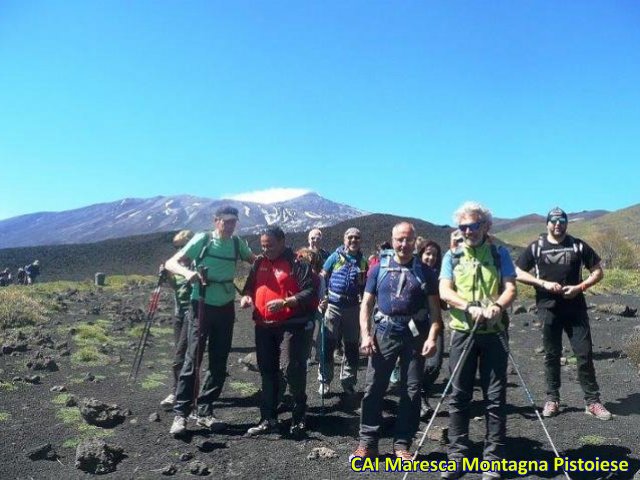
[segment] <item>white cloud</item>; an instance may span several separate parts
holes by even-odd
[[[271,188],[268,189],[232,195],[225,195],[224,198],[241,201],[246,201],[266,204],[289,200],[311,192],[312,190],[296,188]]]

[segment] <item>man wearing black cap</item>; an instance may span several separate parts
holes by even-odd
[[[577,360],[578,378],[583,391],[586,404],[585,413],[601,420],[609,420],[612,414],[602,405],[594,368],[592,342],[586,303],[583,292],[597,283],[603,278],[603,271],[600,264],[601,260],[597,253],[585,242],[567,234],[568,216],[562,209],[556,207],[547,214],[547,235],[542,235],[528,246],[516,263],[517,280],[535,287],[538,315],[543,325],[543,340],[545,351],[545,374],[547,386],[547,399],[543,411],[543,417],[553,417],[559,413],[560,361],[562,350],[562,331],[566,332]],[[590,275],[582,281],[582,270],[583,266],[589,270]]]
[[[180,436],[186,429],[186,423],[197,395],[197,425],[216,431],[223,429],[226,425],[214,416],[212,404],[219,397],[225,380],[227,361],[231,345],[235,318],[234,301],[236,288],[233,282],[237,261],[242,260],[253,263],[255,257],[245,241],[233,235],[238,219],[238,209],[224,205],[215,212],[213,232],[200,232],[166,262],[165,267],[171,273],[182,276],[190,283],[200,282],[199,267],[207,268],[207,276],[205,284],[203,322],[198,326],[200,288],[193,287],[191,297],[191,308],[186,316],[188,332],[188,346],[183,366],[178,379],[174,409],[176,415],[169,433]],[[194,391],[197,385],[198,366],[208,343],[208,365],[207,374],[199,393]],[[184,265],[194,265],[194,271]]]

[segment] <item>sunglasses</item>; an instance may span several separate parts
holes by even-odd
[[[361,237],[359,236],[347,236],[347,239],[350,240],[360,240]]]
[[[565,224],[567,223],[567,219],[563,217],[551,217],[548,221],[553,224],[557,224],[557,223],[561,224]]]
[[[479,221],[469,224],[462,224],[458,225],[458,229],[462,232],[469,230],[472,232],[475,232],[479,230],[484,223],[483,221]]]

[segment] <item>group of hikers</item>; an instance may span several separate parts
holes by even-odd
[[[0,272],[0,287],[8,286],[14,283],[18,285],[30,285],[35,283],[36,279],[40,274],[40,264],[39,260],[34,260],[33,262],[23,267],[18,268],[14,280],[14,277],[11,271],[8,267],[1,271]]]
[[[227,426],[212,409],[224,386],[235,318],[234,299],[240,293],[240,307],[253,310],[257,364],[261,375],[260,420],[246,432],[249,437],[277,430],[278,405],[287,386],[293,399],[290,433],[300,437],[306,430],[307,375],[314,343],[318,362],[319,397],[330,396],[334,377],[334,350],[342,348],[339,381],[345,403],[360,399],[356,388],[360,354],[368,357],[360,414],[359,443],[351,457],[377,458],[382,422],[383,400],[391,381],[397,386],[399,401],[393,436],[393,454],[404,461],[413,459],[412,443],[421,419],[436,414],[428,402],[430,388],[438,376],[444,349],[443,310],[448,311],[450,381],[453,387],[448,400],[449,428],[448,458],[457,462],[457,470],[441,472],[442,478],[453,479],[462,476],[462,458],[470,453],[469,424],[473,390],[477,370],[485,403],[484,461],[501,460],[505,457],[509,308],[517,296],[516,281],[534,286],[543,335],[546,397],[542,415],[549,418],[560,413],[560,372],[563,331],[567,334],[577,360],[578,379],[584,393],[586,414],[608,421],[612,414],[602,405],[594,368],[592,344],[584,292],[603,278],[599,256],[587,243],[568,234],[568,214],[556,207],[546,217],[546,231],[526,248],[514,264],[507,250],[491,238],[492,213],[476,202],[464,202],[454,214],[456,228],[444,256],[438,243],[417,236],[413,224],[403,221],[392,227],[390,242],[380,245],[377,254],[367,259],[361,249],[361,231],[355,227],[345,230],[343,244],[330,254],[321,248],[322,234],[317,228],[308,233],[308,246],[295,251],[288,247],[283,229],[271,225],[260,232],[261,255],[255,255],[244,240],[234,234],[239,210],[227,205],[216,210],[213,230],[196,234],[183,230],[172,239],[177,252],[163,264],[176,292],[174,389],[160,404],[176,413],[169,432],[177,437],[185,432],[190,418],[200,426],[220,433]],[[236,287],[234,278],[239,260],[252,265],[243,289]],[[204,381],[200,385],[199,374],[205,347],[209,356]],[[483,471],[483,480],[501,478],[501,471]],[[583,280],[583,266],[591,273]]]

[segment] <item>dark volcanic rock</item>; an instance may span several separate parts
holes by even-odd
[[[210,471],[207,465],[202,462],[198,460],[196,460],[188,464],[189,470],[191,474],[200,476],[204,476],[209,475]]]
[[[50,357],[46,357],[41,360],[30,360],[26,365],[28,368],[34,371],[45,371],[54,372],[59,370],[59,369],[55,361]]]
[[[161,470],[161,474],[167,476],[171,476],[176,474],[177,473],[177,469],[175,465],[171,464],[166,466]]]
[[[75,464],[76,468],[89,473],[100,474],[110,473],[115,471],[117,465],[124,456],[124,449],[120,446],[109,444],[103,440],[98,438],[94,438],[85,441],[78,445],[76,452]]]
[[[635,317],[638,309],[633,309],[629,306],[620,304],[606,303],[606,304],[595,305],[595,311],[611,314],[624,317]]]
[[[52,448],[52,444],[48,443],[33,448],[27,451],[27,456],[32,460],[56,460],[57,456],[56,452]]]
[[[88,424],[106,428],[111,428],[117,426],[125,420],[125,413],[115,404],[106,404],[92,398],[91,399],[83,398],[80,403],[80,411],[82,416]]]

